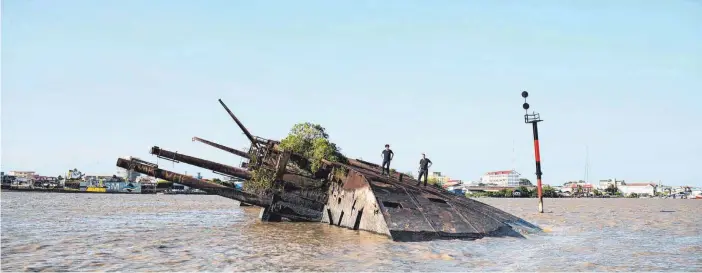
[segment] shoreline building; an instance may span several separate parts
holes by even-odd
[[[641,196],[655,196],[657,192],[657,185],[651,182],[649,183],[627,183],[618,186],[619,191],[626,196],[634,194]]]
[[[520,187],[520,176],[522,175],[514,170],[505,170],[503,171],[498,171],[488,172],[483,175],[480,180],[480,183],[487,185],[494,185],[504,187]]]
[[[449,180],[443,184],[442,188],[450,192],[461,195],[465,193],[465,185],[464,185],[462,180]]]
[[[432,172],[432,173],[428,175],[428,179],[432,179],[433,180],[435,179],[437,184],[442,185],[447,182],[451,180],[451,178],[447,176],[443,176],[441,172]]]
[[[589,196],[594,195],[594,191],[598,188],[596,185],[589,183],[583,180],[578,180],[576,181],[569,181],[565,183],[560,188],[560,193],[566,193],[569,195],[580,195]]]
[[[613,185],[615,187],[617,187],[621,185],[625,185],[626,184],[624,180],[618,180],[615,178],[613,179],[609,179],[599,180],[599,184],[598,189],[601,190],[607,189],[609,187]]]
[[[140,175],[141,177],[141,174],[131,170],[127,170],[122,168],[118,168],[117,172],[117,176],[118,176],[125,179],[127,181],[135,182]]]
[[[36,172],[34,171],[10,171],[8,174],[8,175],[17,177],[28,178],[33,178],[36,174]]]

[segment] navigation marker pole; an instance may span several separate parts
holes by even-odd
[[[535,155],[536,167],[537,185],[538,203],[538,209],[539,213],[543,213],[542,177],[541,166],[540,153],[540,149],[538,135],[538,128],[537,124],[542,121],[539,114],[532,111],[532,114],[528,114],[529,104],[525,101],[528,96],[528,91],[522,91],[521,95],[524,99],[523,108],[525,111],[524,119],[526,123],[532,123],[534,142]]]

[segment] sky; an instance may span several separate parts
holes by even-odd
[[[116,1],[70,0],[2,0],[2,83],[1,170],[34,170],[45,175],[60,175],[75,167],[87,174],[114,174],[118,156],[136,156],[173,171],[216,177],[211,171],[158,159],[148,151],[153,146],[232,165],[242,162],[239,157],[191,140],[193,135],[239,149],[249,146],[246,138],[216,100],[221,98],[255,136],[282,139],[296,122],[319,122],[347,156],[380,163],[383,146],[388,143],[396,154],[391,166],[399,171],[416,171],[422,151],[434,162],[432,169],[456,179],[477,180],[484,172],[513,169],[535,182],[532,126],[524,123],[521,90],[528,90],[530,107],[545,120],[539,124],[543,183],[557,185],[587,177],[590,182],[611,178],[635,182],[659,181],[665,184],[702,186],[702,120],[702,2],[690,0],[494,1],[253,1],[120,0]]]

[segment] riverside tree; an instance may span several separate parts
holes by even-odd
[[[604,190],[610,195],[617,195],[617,194],[619,191],[617,187],[615,185],[611,184]]]

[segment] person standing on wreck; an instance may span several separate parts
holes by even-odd
[[[389,144],[385,144],[385,150],[381,151],[381,155],[383,159],[382,167],[382,171],[381,175],[385,174],[387,169],[387,174],[390,175],[390,168],[389,168],[391,160],[393,159],[394,155],[393,151],[390,148]]]
[[[425,154],[423,152],[422,154],[422,158],[419,163],[419,171],[417,187],[421,184],[422,175],[424,178],[424,185],[426,188],[427,184],[428,176],[428,171],[429,167],[433,164],[430,159],[426,158]]]

